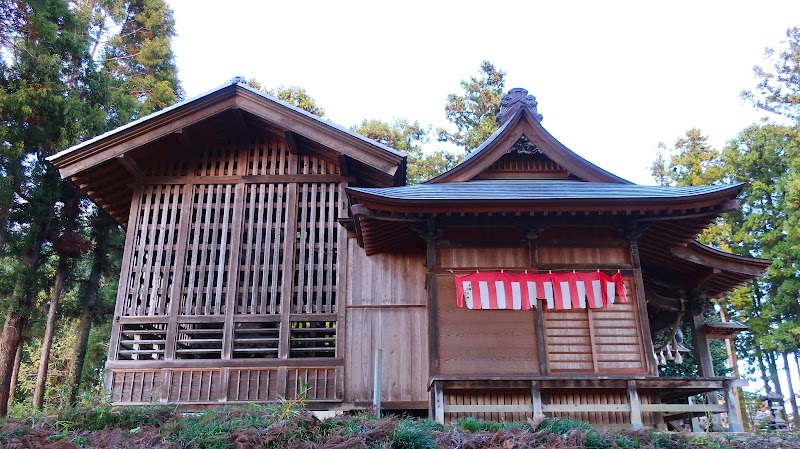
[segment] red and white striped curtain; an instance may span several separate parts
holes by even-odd
[[[473,309],[503,309],[524,310],[535,308],[537,299],[546,300],[547,310],[559,310],[585,308],[602,308],[613,304],[616,296],[620,302],[627,302],[627,294],[621,273],[610,276],[600,272],[582,273],[525,273],[480,272],[464,275],[455,275],[458,306]]]

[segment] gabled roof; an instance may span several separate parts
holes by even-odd
[[[51,162],[67,177],[95,164],[111,159],[135,147],[230,109],[240,109],[260,117],[288,130],[330,145],[333,150],[367,163],[372,159],[386,161],[379,165],[388,173],[395,174],[400,166],[399,161],[405,159],[405,154],[347,129],[251,87],[238,77],[219,87],[146,116],[69,148],[47,158]],[[334,134],[344,141],[340,143],[324,138]],[[360,153],[356,149],[365,150]]]
[[[764,273],[771,261],[734,255],[710,248],[695,241],[696,236],[721,213],[738,207],[737,197],[746,184],[687,187],[635,185],[590,163],[563,146],[541,126],[535,98],[522,89],[512,89],[503,99],[498,119],[500,126],[494,134],[455,168],[421,185],[384,188],[347,188],[357,237],[368,255],[384,251],[402,251],[423,244],[417,232],[426,221],[436,220],[447,226],[468,223],[488,225],[507,225],[561,223],[604,225],[619,229],[634,224],[643,233],[637,240],[642,265],[652,279],[658,278],[675,288],[700,288],[712,295],[723,294]]]
[[[427,183],[462,182],[474,179],[505,155],[522,139],[529,144],[532,150],[542,154],[581,180],[591,182],[630,184],[630,182],[595,165],[579,156],[555,139],[540,123],[541,117],[536,110],[536,100],[525,89],[514,88],[504,98],[498,118],[501,125],[491,136],[454,168],[428,181]]]
[[[248,86],[238,77],[229,83],[191,99],[184,101],[67,149],[48,158],[58,169],[63,177],[70,180],[121,224],[125,227],[133,194],[131,187],[142,175],[141,162],[156,154],[176,154],[175,158],[181,158],[179,148],[201,151],[198,145],[238,131],[270,134],[284,140],[291,152],[299,148],[308,149],[347,166],[350,176],[362,185],[381,186],[395,186],[404,184],[406,176],[406,156],[402,153],[344,128]]]

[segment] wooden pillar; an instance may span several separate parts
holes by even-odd
[[[704,297],[698,292],[694,290],[690,296],[691,327],[694,356],[698,367],[698,375],[701,377],[714,377],[715,375],[710,349],[710,344],[705,329],[705,317],[704,313],[710,306],[708,299]],[[705,394],[707,404],[719,404],[716,392],[712,391]],[[720,417],[715,413],[712,420],[706,424],[710,427],[721,427]]]
[[[635,380],[629,380],[627,389],[630,406],[630,420],[632,429],[639,429],[643,428],[643,424],[641,412],[641,405]]]
[[[548,375],[547,356],[547,349],[545,340],[544,325],[542,301],[537,301],[538,306],[534,312],[534,325],[536,336],[537,351],[539,366],[539,373],[543,375]],[[537,269],[539,264],[538,257],[538,245],[536,240],[543,230],[540,228],[538,229],[529,229],[525,230],[525,235],[528,241],[530,262],[530,266]]]
[[[435,376],[439,371],[437,316],[437,305],[436,276],[435,269],[437,265],[436,248],[436,243],[440,230],[437,229],[436,224],[433,220],[428,220],[424,228],[420,227],[416,228],[417,232],[422,236],[426,244],[426,278],[428,325],[429,359],[429,373],[431,377]]]
[[[723,382],[724,388],[723,392],[724,394],[724,399],[727,407],[728,425],[729,431],[734,432],[744,432],[743,426],[739,412],[739,408],[738,397],[736,393],[736,390],[733,386],[731,380],[726,380]]]
[[[540,386],[538,381],[532,381],[531,386],[532,405],[533,413],[533,418],[536,419],[544,418],[542,403],[541,390]]]
[[[442,381],[434,381],[432,390],[433,394],[433,398],[434,420],[440,424],[444,424],[444,407]]]
[[[700,377],[711,377],[715,376],[711,355],[709,342],[705,330],[704,304],[708,301],[696,294],[690,299],[691,303],[690,309],[691,315],[691,322],[692,338],[694,353],[698,366],[698,373]]]
[[[629,243],[631,262],[633,269],[634,285],[636,296],[636,308],[638,312],[639,320],[641,327],[643,345],[641,354],[650,375],[658,375],[658,367],[656,362],[652,356],[654,349],[647,310],[645,293],[639,253],[638,248],[638,239],[642,233],[642,229],[633,225],[626,230],[625,235]]]

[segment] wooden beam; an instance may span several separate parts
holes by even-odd
[[[245,119],[243,111],[240,109],[233,109],[229,112],[233,118],[233,122],[234,126],[233,129],[236,134],[245,134],[249,132],[249,127],[246,119]]]
[[[740,256],[720,254],[708,252],[703,252],[693,246],[674,246],[669,249],[670,253],[674,256],[693,263],[736,273],[746,274],[752,276],[762,276],[767,268],[760,266],[752,266],[744,261],[736,260]]]
[[[295,133],[290,130],[284,129],[283,134],[286,142],[287,150],[292,154],[298,154],[298,149],[296,140]]]
[[[195,148],[193,140],[188,133],[186,129],[182,128],[177,130],[172,134],[183,148],[187,149],[191,149]]]
[[[162,138],[188,126],[201,121],[235,106],[235,99],[231,97],[220,99],[212,97],[186,106],[177,114],[166,114],[123,132],[117,133],[89,147],[65,155],[57,164],[62,177],[69,177],[74,175],[126,152]]]
[[[126,154],[121,154],[116,157],[117,162],[121,164],[137,181],[145,176],[145,171],[130,155]]]

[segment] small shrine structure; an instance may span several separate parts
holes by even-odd
[[[742,430],[731,397],[740,380],[714,376],[707,336],[730,335],[731,329],[704,323],[709,301],[763,274],[770,262],[725,253],[698,243],[694,237],[723,212],[734,209],[743,184],[690,187],[660,187],[635,185],[586,161],[561,144],[542,127],[535,98],[522,89],[512,89],[503,99],[498,130],[457,167],[423,184],[407,186],[405,155],[235,81],[54,155],[50,161],[127,231],[105,382],[115,404],[170,402],[194,408],[216,404],[271,401],[303,394],[312,409],[356,409],[370,406],[377,389],[384,409],[426,410],[441,423],[469,415],[497,421],[546,416],[568,416],[604,426],[661,428],[666,420],[707,412],[727,412],[731,430]],[[683,321],[690,322],[700,376],[694,379],[660,378],[653,336]],[[722,390],[725,404],[687,404],[687,396]],[[379,388],[374,389],[373,356],[381,349],[383,365]]]

